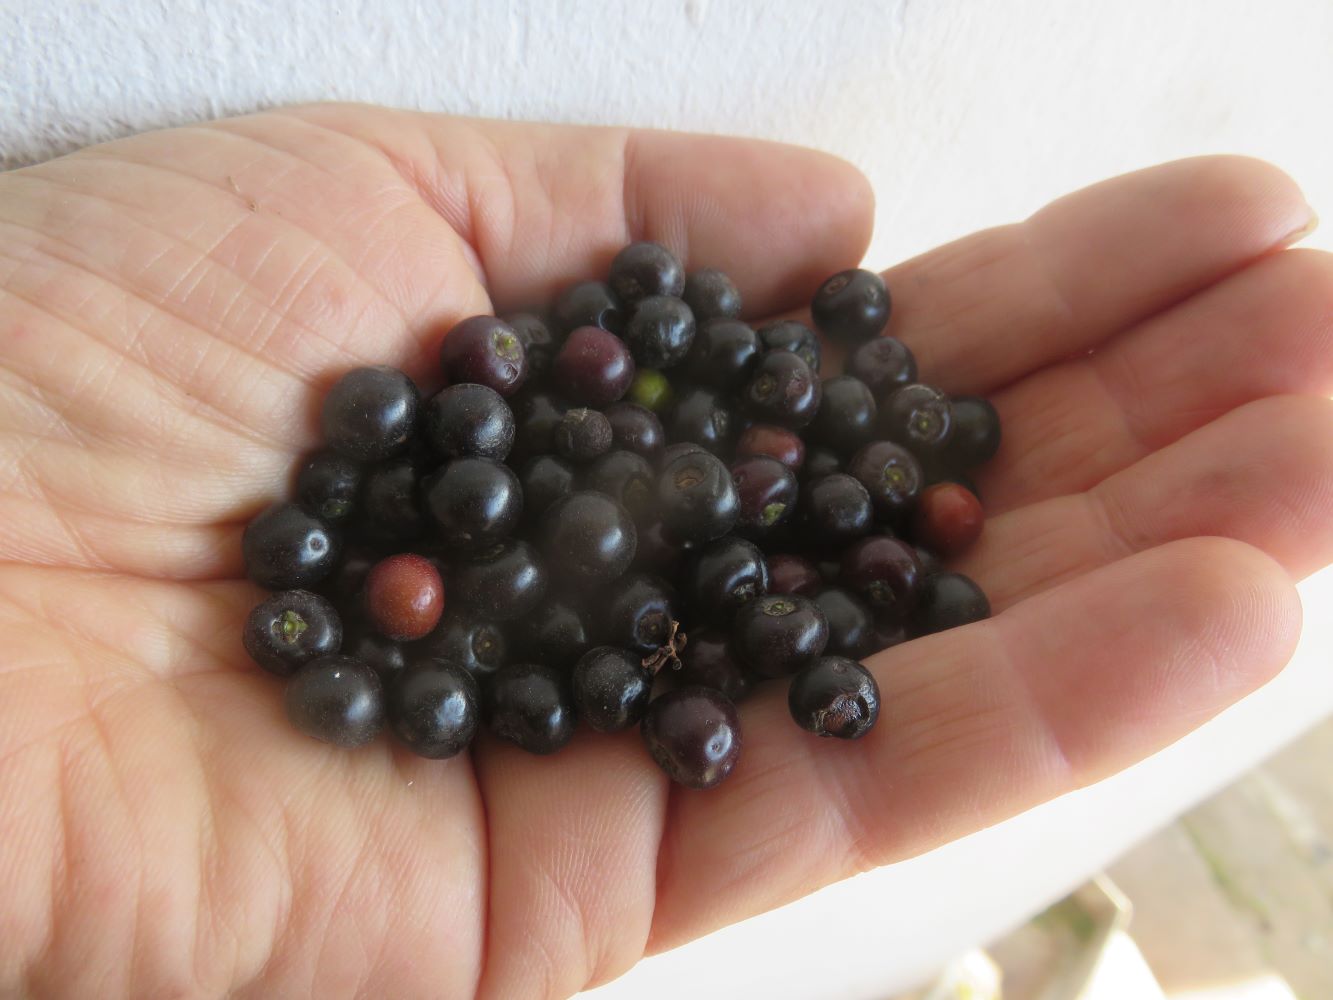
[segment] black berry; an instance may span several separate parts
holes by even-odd
[[[812,664],[824,652],[829,640],[829,625],[822,610],[815,602],[797,595],[767,595],[754,601],[738,612],[732,631],[732,646],[738,659],[751,671],[761,677],[781,677],[790,675]]]
[[[523,495],[524,513],[531,523],[536,523],[548,507],[559,498],[576,490],[576,471],[570,463],[554,455],[541,455],[530,459],[521,467],[519,478]]]
[[[731,530],[739,516],[739,498],[729,470],[720,460],[711,454],[695,452],[678,456],[665,466],[658,480],[657,494],[658,506],[664,525],[675,537],[683,541],[701,543],[721,537]]]
[[[760,346],[758,335],[748,324],[735,319],[714,319],[699,322],[690,351],[685,362],[685,374],[695,383],[724,391],[729,391],[743,384],[758,361]]]
[[[635,652],[610,646],[601,646],[588,651],[579,659],[572,672],[571,682],[573,703],[578,716],[597,732],[612,733],[621,731],[639,722],[647,711],[652,688],[652,677]]]
[[[729,450],[737,429],[735,416],[731,408],[718,392],[704,387],[693,387],[682,392],[674,404],[668,423],[672,442],[695,443],[714,453],[725,453]]]
[[[704,789],[716,786],[732,772],[740,756],[742,739],[738,715],[732,702],[717,690],[699,686],[686,686],[666,693],[650,703],[641,731],[649,753],[662,770],[674,781],[694,789]]]
[[[798,495],[798,484],[793,470],[776,459],[763,455],[754,455],[733,461],[730,467],[739,500],[739,516],[735,528],[738,533],[754,539],[767,537],[790,520],[796,508]]]
[[[819,736],[854,740],[866,734],[874,725],[878,717],[880,702],[879,688],[873,676],[862,664],[842,656],[826,656],[794,677],[789,689],[788,702],[791,715],[800,727]]]
[[[798,355],[788,351],[773,351],[763,355],[745,386],[742,397],[749,412],[758,420],[796,429],[803,427],[813,420],[821,402],[821,385],[816,375],[805,361]]]
[[[553,431],[553,444],[558,455],[574,463],[586,463],[607,452],[612,445],[613,435],[609,420],[599,411],[580,407],[567,410]]]
[[[761,348],[764,352],[787,351],[795,353],[800,356],[814,373],[818,373],[821,366],[821,346],[818,338],[814,331],[804,324],[794,320],[778,320],[762,327],[757,331]]]
[[[609,275],[609,285],[620,301],[632,305],[650,296],[678,296],[683,292],[685,284],[684,271],[678,259],[662,245],[647,240],[630,244],[617,253],[611,264]]]
[[[650,369],[669,369],[681,363],[688,354],[696,332],[695,319],[690,309],[681,299],[666,295],[654,295],[640,300],[624,329],[624,340],[629,346],[636,365]]]
[[[475,316],[464,320],[453,327],[444,338],[440,353],[443,374],[448,383],[475,383],[487,386],[502,396],[510,396],[522,385],[527,376],[527,362],[523,344],[515,330],[502,320],[492,316]]]
[[[363,476],[361,464],[336,451],[326,450],[312,455],[301,467],[296,484],[297,497],[305,508],[329,524],[336,524],[349,518],[354,511]]]
[[[915,359],[910,350],[899,340],[889,337],[878,337],[859,346],[849,357],[846,366],[847,373],[859,379],[868,386],[878,400],[899,388],[917,381],[918,371]]]
[[[534,754],[548,754],[556,752],[569,742],[575,730],[575,712],[564,676],[554,668],[543,664],[519,663],[502,667],[491,680],[487,714],[489,727],[495,736]]]
[[[692,563],[686,585],[688,597],[695,616],[716,625],[727,625],[743,606],[766,593],[768,588],[768,570],[763,554],[752,542],[730,535],[713,542],[701,550]]]
[[[360,531],[368,538],[381,541],[406,541],[420,537],[425,532],[425,522],[422,512],[418,471],[411,459],[404,457],[383,462],[367,470],[358,512],[357,524]]]
[[[583,326],[572,331],[555,358],[552,375],[556,386],[571,402],[591,407],[602,407],[623,397],[634,379],[635,365],[628,347],[619,337],[597,327]]]
[[[681,684],[703,686],[719,691],[736,704],[748,694],[753,682],[733,653],[727,632],[715,629],[691,630],[684,649],[680,655],[680,666],[677,677]]]
[[[728,276],[719,270],[712,268],[702,268],[687,275],[682,296],[693,312],[697,322],[702,323],[713,319],[738,317],[742,310],[742,300],[738,289]]]
[[[886,327],[890,312],[890,296],[880,275],[861,269],[852,269],[833,275],[820,286],[812,300],[811,313],[816,326],[832,340],[847,345],[858,344],[879,336]]]
[[[427,659],[414,661],[387,690],[387,714],[393,734],[416,755],[432,759],[444,759],[456,755],[470,744],[479,726],[480,716],[480,694],[477,683],[469,672],[461,667],[441,660]]]
[[[924,485],[924,474],[920,463],[914,455],[904,447],[888,441],[877,441],[866,445],[855,454],[848,465],[848,472],[865,487],[870,496],[877,518],[886,523],[895,523],[910,511],[919,497]]]
[[[313,738],[345,748],[353,748],[370,742],[384,726],[384,701],[382,684],[377,673],[364,662],[343,654],[332,654],[310,661],[291,677],[287,685],[284,701],[287,715],[294,727]]]
[[[913,547],[897,538],[879,535],[862,539],[843,551],[839,581],[862,598],[882,622],[903,623],[915,609],[921,576],[921,567]]]
[[[614,579],[625,572],[634,558],[636,543],[636,530],[629,512],[613,499],[597,492],[579,491],[568,495],[554,502],[542,516],[539,534],[543,554],[550,572],[575,582],[589,583]]]
[[[400,453],[406,449],[415,425],[418,406],[418,392],[410,378],[402,372],[387,366],[373,366],[351,370],[335,383],[324,400],[322,411],[322,428],[325,441],[334,449],[357,461],[378,461]]]
[[[855,659],[874,652],[874,623],[872,614],[866,604],[850,591],[837,587],[828,587],[819,592],[813,600],[823,613],[828,623],[828,652],[833,655],[850,657]]]
[[[952,410],[948,396],[936,388],[920,384],[912,384],[898,389],[885,398],[880,409],[878,431],[881,436],[905,446],[920,458],[942,455],[950,441],[953,430]]]
[[[638,521],[648,514],[652,504],[656,477],[650,462],[642,456],[630,451],[616,450],[604,455],[589,466],[581,477],[581,488],[602,493],[617,501]]]
[[[973,580],[961,574],[949,572],[941,572],[925,577],[920,586],[915,624],[920,634],[931,634],[989,618],[992,610],[985,594]]]
[[[253,608],[248,617],[243,632],[243,645],[253,660],[267,670],[280,676],[288,676],[304,664],[320,656],[338,652],[342,639],[341,620],[332,604],[324,598],[305,590],[289,590],[274,594]]]
[[[622,330],[625,316],[620,303],[608,285],[595,281],[584,281],[569,287],[557,300],[552,311],[552,319],[556,334],[562,337],[582,326],[594,326],[617,334]]]
[[[965,469],[969,469],[988,461],[996,454],[1000,445],[1001,431],[999,417],[993,405],[985,399],[973,396],[961,396],[951,399],[951,406],[954,428],[952,439],[947,450],[948,458],[955,464]]]
[[[501,395],[489,387],[473,383],[462,383],[446,387],[428,401],[425,408],[425,431],[428,442],[439,457],[447,459],[466,456],[503,460],[509,453],[515,441],[516,425],[512,410]]]
[[[306,588],[329,576],[336,566],[339,552],[339,539],[334,530],[318,517],[291,503],[280,503],[267,508],[247,525],[242,538],[243,557],[247,575],[257,584],[272,590]]]
[[[419,647],[424,655],[453,663],[467,670],[480,683],[486,682],[508,659],[508,645],[505,635],[497,625],[460,611],[446,614],[433,633],[420,642]]]
[[[807,431],[807,438],[845,456],[850,455],[871,439],[875,430],[877,411],[875,400],[869,388],[858,379],[849,375],[840,375],[824,380],[822,387],[822,398],[816,415]]]
[[[632,451],[650,460],[655,460],[665,446],[665,431],[657,414],[647,408],[632,402],[621,401],[609,405],[603,412],[611,427],[613,444],[616,449]]]
[[[592,634],[584,613],[576,604],[556,598],[548,601],[517,623],[524,651],[530,659],[548,664],[560,670],[568,670],[592,644]]]
[[[458,557],[450,563],[448,582],[450,598],[453,603],[469,610],[482,619],[493,621],[506,621],[526,616],[534,610],[545,595],[547,584],[546,572],[533,546],[523,540],[510,538],[482,551]]]
[[[668,643],[673,634],[673,623],[677,623],[680,617],[675,590],[661,578],[646,574],[632,574],[613,582],[597,613],[599,638],[603,643],[633,651],[641,658],[652,654]]]
[[[872,527],[873,517],[872,500],[866,488],[854,477],[845,473],[834,473],[806,483],[801,492],[800,503],[801,524],[808,540],[818,545],[836,549],[867,534]]]

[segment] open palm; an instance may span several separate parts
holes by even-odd
[[[135,137],[0,177],[0,918],[0,991],[85,997],[213,995],[559,996],[619,974],[639,959],[867,868],[915,854],[1121,768],[1178,738],[1269,677],[1288,659],[1300,626],[1293,583],[1333,555],[1333,262],[1318,253],[1281,250],[1307,227],[1310,212],[1292,183],[1268,165],[1228,157],[1185,161],[1117,179],[1060,200],[1024,224],[974,235],[889,271],[896,334],[915,350],[928,382],[993,396],[1006,426],[1004,447],[980,481],[993,520],[962,566],[991,593],[997,617],[871,657],[885,700],[878,729],[855,745],[828,745],[791,726],[780,689],[764,691],[743,707],[747,746],[734,776],[710,793],[670,788],[633,735],[579,735],[561,755],[537,759],[483,737],[469,757],[423,762],[384,740],[349,754],[309,740],[284,723],[276,684],[243,655],[239,625],[259,593],[241,577],[239,535],[247,518],[286,487],[295,457],[315,444],[321,390],[353,364],[391,363],[428,382],[438,336],[458,317],[545,301],[565,282],[600,272],[627,239],[657,238],[693,266],[721,266],[735,278],[754,318],[799,306],[822,276],[860,261],[871,227],[871,194],[848,165],[810,151],[727,139],[484,123],[358,107],[320,106]]]

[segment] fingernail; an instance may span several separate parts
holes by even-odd
[[[1281,242],[1285,245],[1295,244],[1311,234],[1319,227],[1319,217],[1315,211],[1307,205],[1309,216],[1307,222],[1301,227],[1288,234]]]

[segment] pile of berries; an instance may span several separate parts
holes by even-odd
[[[355,369],[336,382],[322,405],[323,450],[303,461],[293,500],[264,510],[245,530],[243,548],[248,577],[275,592],[250,612],[243,640],[255,662],[287,680],[286,712],[297,729],[343,747],[365,744],[384,728],[422,757],[445,758],[465,750],[481,727],[527,751],[546,755],[567,744],[580,721],[599,733],[639,726],[651,756],[672,779],[694,788],[712,787],[732,772],[743,745],[735,703],[765,679],[789,678],[790,714],[810,733],[853,740],[871,729],[879,712],[879,690],[859,659],[896,643],[984,618],[990,607],[976,583],[939,565],[977,539],[984,518],[967,471],[990,458],[999,445],[998,415],[982,398],[952,397],[918,381],[915,360],[902,342],[884,336],[891,300],[880,277],[863,269],[836,273],[815,294],[810,314],[823,337],[849,351],[844,373],[820,380],[821,340],[805,323],[782,319],[756,329],[742,320],[739,291],[721,271],[690,273],[661,245],[640,241],[615,256],[607,282],[587,281],[566,289],[549,311],[467,318],[446,333],[440,355],[444,387],[424,402],[408,376],[387,366]]]

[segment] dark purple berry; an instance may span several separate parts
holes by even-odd
[[[576,491],[576,471],[570,463],[553,455],[541,455],[530,459],[522,466],[519,475],[523,496],[525,517],[532,523],[537,522],[548,507],[561,497]]]
[[[310,661],[288,680],[284,698],[286,713],[293,726],[307,735],[343,748],[352,748],[363,745],[374,739],[384,725],[384,701],[382,685],[378,674],[367,664],[350,656],[333,654]]]
[[[663,469],[677,458],[689,454],[711,454],[707,448],[692,441],[683,441],[669,444],[663,451],[658,460],[658,468]]]
[[[508,659],[508,645],[504,634],[499,626],[461,611],[454,611],[446,614],[434,631],[417,645],[422,655],[446,661],[464,668],[480,683],[486,682]]]
[[[560,670],[568,670],[593,643],[593,637],[584,613],[576,604],[558,598],[548,601],[516,624],[523,648],[528,658],[547,664]]]
[[[832,655],[844,656],[856,659],[874,652],[875,629],[872,613],[865,603],[850,591],[837,587],[828,587],[819,592],[813,600],[823,613],[828,623],[828,641],[827,652]]]
[[[609,450],[612,443],[612,428],[607,418],[599,411],[581,407],[568,410],[553,431],[553,443],[557,454],[572,462],[581,464],[591,461]]]
[[[950,442],[953,430],[953,417],[948,396],[936,388],[920,384],[912,384],[898,389],[885,398],[880,408],[878,427],[879,435],[906,447],[921,459],[943,455]]]
[[[491,680],[487,715],[488,726],[495,736],[534,754],[548,754],[556,752],[569,742],[575,731],[575,712],[564,675],[554,668],[544,664],[520,663],[502,667]]]
[[[342,639],[342,623],[332,604],[324,598],[305,590],[289,590],[274,594],[253,608],[248,617],[243,632],[243,645],[253,660],[267,670],[280,676],[288,676],[305,663],[320,656],[338,652]]]
[[[736,617],[731,634],[734,653],[743,665],[756,675],[767,678],[788,676],[812,664],[822,655],[829,640],[829,625],[821,609],[809,599],[796,595],[767,595],[742,608]]]
[[[685,587],[694,615],[698,618],[720,626],[728,624],[744,605],[767,593],[769,583],[767,566],[763,554],[753,543],[737,537],[725,537],[711,543],[701,550],[692,562]]]
[[[699,323],[714,319],[738,317],[742,310],[742,299],[737,287],[725,273],[713,268],[702,268],[687,275],[682,297],[690,307]]]
[[[827,447],[816,445],[808,448],[806,454],[806,459],[801,471],[802,478],[808,482],[834,473],[846,471],[843,466],[843,462],[838,453]]]
[[[633,520],[627,510],[615,500],[596,492],[583,491],[570,494],[554,502],[542,516],[539,533],[542,551],[550,574],[578,584],[611,580],[623,574],[634,558],[637,537]]]
[[[572,331],[555,358],[552,375],[555,385],[564,396],[577,404],[592,407],[603,407],[621,398],[629,388],[635,373],[635,366],[627,345],[617,336],[594,326],[583,326]]]
[[[825,584],[817,565],[802,556],[784,553],[768,554],[766,560],[769,566],[770,582],[769,591],[774,594],[794,594],[812,598]]]
[[[776,321],[762,327],[757,331],[761,349],[765,352],[780,351],[787,351],[795,353],[803,359],[813,373],[818,374],[821,366],[821,345],[815,332],[803,323],[790,319]]]
[[[501,622],[523,617],[533,611],[544,597],[547,585],[546,573],[534,547],[524,540],[510,538],[497,543],[489,549],[455,558],[450,564],[448,577],[450,600],[485,620]]]
[[[845,473],[835,473],[806,483],[802,488],[800,500],[801,527],[807,540],[819,546],[838,548],[866,535],[871,529],[873,521],[873,510],[871,498],[865,487],[853,477]]]
[[[899,340],[889,337],[878,337],[863,344],[854,350],[846,363],[846,372],[866,384],[877,399],[881,399],[902,386],[917,382],[918,371],[915,359],[910,350]]]
[[[695,336],[695,319],[689,308],[681,299],[664,295],[655,295],[640,300],[626,325],[623,336],[630,349],[637,366],[648,369],[670,369],[685,360]]]
[[[821,402],[821,386],[817,376],[800,356],[788,351],[773,351],[763,355],[743,390],[743,400],[750,413],[758,420],[795,429],[807,426],[814,418]]]
[[[438,659],[415,660],[387,690],[387,715],[393,734],[416,755],[431,759],[445,759],[456,755],[471,743],[479,727],[481,698],[477,683],[470,673],[460,666]]]
[[[999,416],[993,405],[983,398],[972,396],[960,396],[952,398],[951,403],[954,431],[947,452],[948,457],[951,462],[965,469],[971,469],[990,460],[1000,448],[1001,430]]]
[[[921,583],[914,623],[919,634],[931,634],[989,618],[991,613],[990,603],[981,588],[970,578],[958,573],[940,572],[926,577]]]
[[[816,416],[807,430],[807,436],[810,441],[818,443],[842,455],[850,455],[871,439],[875,428],[877,409],[874,397],[866,385],[850,375],[842,375],[823,380],[822,397]]]
[[[536,456],[548,454],[554,450],[554,430],[569,407],[567,403],[551,394],[540,392],[523,393],[513,402],[513,412],[516,424],[515,442],[510,458],[519,461]]]
[[[515,418],[509,405],[499,393],[489,387],[473,383],[460,383],[446,387],[428,401],[425,408],[425,435],[436,455],[445,459],[469,456],[504,460],[514,444],[516,432]]]
[[[727,633],[719,629],[692,630],[684,649],[680,655],[680,667],[676,676],[681,684],[702,686],[719,691],[734,703],[739,703],[749,692],[752,686],[751,679],[732,652]]]
[[[652,505],[656,476],[650,462],[642,456],[630,451],[617,450],[604,455],[586,469],[581,478],[581,488],[602,493],[616,500],[637,520],[648,514]]]
[[[921,576],[921,568],[913,547],[897,538],[879,535],[861,539],[843,551],[839,581],[863,599],[882,622],[903,623],[915,608]]]
[[[617,253],[611,264],[608,284],[621,302],[632,305],[652,296],[679,296],[685,288],[684,270],[679,260],[665,247],[655,242],[640,241],[630,244]]]
[[[293,503],[278,503],[264,510],[247,525],[242,538],[243,557],[247,576],[262,587],[274,590],[305,588],[317,583],[332,573],[336,566],[340,548],[338,535],[324,521]]]
[[[660,520],[651,520],[638,530],[638,540],[634,564],[636,568],[672,579],[676,578],[684,563],[685,556],[693,547],[691,543],[685,543],[676,538]]]
[[[691,348],[685,362],[685,373],[693,383],[724,391],[730,391],[743,384],[758,361],[760,347],[758,335],[748,324],[735,319],[713,319],[699,322]]]
[[[812,317],[819,330],[832,340],[845,345],[858,344],[879,336],[887,326],[891,306],[889,294],[880,275],[863,269],[851,269],[831,276],[818,289],[812,301],[811,310]]]
[[[488,547],[508,536],[517,524],[522,512],[522,492],[517,476],[506,466],[488,459],[464,457],[449,462],[422,483],[424,505],[444,543],[451,547],[477,550]]]
[[[362,465],[337,451],[325,450],[312,455],[301,467],[296,484],[297,498],[306,509],[328,523],[337,524],[349,518],[355,508],[362,480]]]
[[[912,509],[921,493],[924,483],[924,474],[920,463],[914,455],[904,447],[888,441],[876,441],[866,445],[855,454],[848,464],[848,470],[868,491],[878,520],[887,523],[897,523]]]
[[[789,688],[788,699],[790,713],[800,727],[819,736],[846,739],[856,739],[866,734],[874,725],[879,715],[880,699],[879,688],[874,678],[864,666],[854,660],[838,656],[826,656],[794,677]]]
[[[717,690],[699,686],[687,686],[670,691],[651,702],[641,728],[646,747],[655,762],[674,781],[693,789],[704,789],[716,786],[732,772],[740,756],[742,739],[738,715],[732,702]]]
[[[367,624],[360,624],[345,637],[341,651],[370,666],[386,685],[406,667],[406,652],[403,645],[382,635]]]
[[[581,326],[594,326],[617,334],[622,331],[625,317],[622,307],[608,285],[595,281],[584,281],[571,286],[557,300],[552,311],[553,331],[562,338]]]
[[[396,458],[367,469],[358,512],[357,522],[359,530],[368,538],[380,541],[406,541],[420,537],[425,532],[425,521],[422,513],[418,472],[414,463],[408,458]]]
[[[798,483],[793,470],[776,459],[763,455],[755,455],[733,461],[730,467],[739,500],[739,517],[734,530],[749,538],[762,538],[772,535],[775,530],[790,520],[796,508],[798,495]]]
[[[440,353],[443,374],[448,384],[475,383],[489,387],[502,396],[510,396],[520,388],[527,376],[527,361],[522,342],[515,330],[498,318],[491,316],[473,316],[455,325],[444,338]]]
[[[571,680],[572,700],[578,716],[595,731],[605,733],[620,732],[639,722],[647,711],[652,688],[652,675],[635,652],[610,646],[601,646],[590,650],[581,657],[573,668]]]
[[[665,445],[665,432],[661,421],[653,411],[635,403],[622,401],[611,404],[603,411],[612,429],[613,446],[617,449],[632,451],[650,460],[656,459]]]
[[[406,449],[415,426],[418,406],[418,392],[411,379],[402,372],[387,366],[372,366],[351,370],[336,382],[325,398],[322,410],[322,429],[325,441],[334,449],[357,461],[378,461],[400,453]]]
[[[673,623],[678,623],[680,618],[675,590],[660,577],[646,574],[631,574],[614,582],[598,605],[596,614],[598,638],[601,642],[636,652],[641,658],[656,652],[669,642],[673,634]]]
[[[542,317],[532,312],[520,312],[505,315],[503,319],[516,333],[524,349],[528,369],[527,382],[536,383],[544,379],[550,370],[558,345],[553,332]]]
[[[707,388],[693,387],[681,393],[674,404],[668,422],[670,439],[677,443],[695,443],[714,453],[725,453],[729,450],[737,428],[733,411],[719,393]]]
[[[657,494],[658,508],[666,528],[676,537],[686,542],[703,543],[723,536],[733,528],[739,516],[739,499],[729,468],[718,459],[709,453],[688,453],[677,457],[664,467],[658,481]]]

